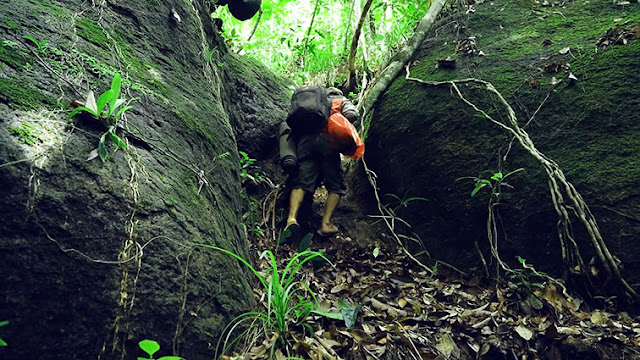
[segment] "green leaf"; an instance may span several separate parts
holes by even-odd
[[[529,299],[529,304],[535,309],[537,310],[541,310],[544,306],[543,302],[537,297],[533,295],[530,295],[528,301]]]
[[[108,159],[108,154],[105,146],[106,136],[109,133],[104,133],[101,137],[98,146],[98,153],[100,157],[100,159],[104,162]]]
[[[110,106],[110,111],[113,112],[113,110],[116,106],[115,105],[117,100],[119,99],[121,87],[121,77],[119,73],[116,73],[112,81],[111,85],[111,89],[112,93],[109,104]]]
[[[474,116],[482,119],[486,119],[485,115],[481,113],[477,113],[475,114],[474,115]]]
[[[139,342],[139,347],[144,351],[151,357],[160,349],[160,345],[155,341],[146,339]]]
[[[159,360],[182,360],[183,358],[176,356],[164,356],[158,359]]]
[[[499,181],[503,178],[503,174],[500,172],[496,172],[498,173],[494,173],[491,177],[491,179],[498,181]]]
[[[288,228],[280,233],[278,237],[277,242],[278,245],[283,243],[291,236],[291,232]]]
[[[112,141],[114,141],[119,147],[127,149],[127,144],[119,137],[115,134],[113,127],[110,127],[109,131],[108,132]]]
[[[6,346],[8,345],[5,341],[0,338],[0,346]]]
[[[114,118],[116,119],[116,121],[121,117],[124,112],[134,107],[130,105],[127,105],[119,110],[116,114]]]
[[[77,114],[83,111],[87,112],[94,115],[94,116],[98,117],[97,113],[96,113],[91,109],[90,108],[81,106],[76,108],[69,114],[68,118],[71,118]]]
[[[309,249],[311,243],[313,238],[313,234],[309,233],[307,233],[300,241],[299,245],[298,246],[298,251],[301,252]]]
[[[112,107],[110,107],[109,112],[110,114],[114,114],[118,108],[126,102],[126,100],[122,99],[118,98],[120,99],[117,99]]]
[[[374,258],[377,258],[379,255],[380,250],[379,247],[377,247],[373,250],[373,254]]]
[[[38,45],[38,41],[33,37],[29,35],[23,35],[23,38],[27,39],[33,42],[34,44]]]
[[[522,264],[524,264],[526,260],[527,259],[521,258],[523,257],[518,256],[518,261]]]
[[[521,168],[517,169],[506,174],[503,178],[505,178],[511,175],[525,170],[524,168]]]
[[[154,360],[152,358],[148,358],[138,357],[137,360]]]
[[[472,191],[471,196],[471,197],[475,196],[476,193],[484,187],[488,185],[487,184],[483,182],[477,182],[476,185],[475,189]]]
[[[312,310],[311,313],[314,314],[320,315],[331,319],[338,320],[342,320],[344,319],[342,313],[337,313],[325,312],[315,309],[317,310]]]
[[[347,328],[350,328],[354,326],[357,320],[357,316],[358,312],[362,305],[358,305],[353,307],[342,308],[341,312]]]
[[[5,325],[9,324],[9,321],[0,321],[0,327],[7,326]]]
[[[101,115],[103,111],[106,104],[112,100],[113,95],[113,91],[111,90],[107,90],[106,92],[101,95],[98,99],[97,104],[97,112],[100,116]]]

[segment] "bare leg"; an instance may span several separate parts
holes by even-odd
[[[339,194],[333,193],[329,193],[327,198],[324,212],[321,226],[320,231],[324,234],[329,234],[338,232],[337,228],[331,221],[333,213],[340,201],[341,197]]]
[[[287,221],[287,226],[297,223],[297,217],[298,211],[301,205],[305,195],[305,191],[302,189],[294,189],[291,191],[290,202],[289,213]]]

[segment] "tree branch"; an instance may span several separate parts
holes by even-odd
[[[387,66],[377,77],[373,85],[366,90],[362,100],[357,106],[360,113],[369,111],[372,106],[396,78],[400,73],[406,64],[408,63],[424,40],[432,25],[444,6],[447,0],[434,0],[429,9],[417,27],[413,35],[407,42],[396,56],[394,61]]]

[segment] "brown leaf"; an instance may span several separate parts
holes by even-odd
[[[516,327],[515,330],[522,338],[528,341],[532,339],[533,335],[533,332],[529,329],[526,327],[522,325],[520,325]]]
[[[332,288],[330,291],[333,294],[338,293],[342,291],[347,290],[349,287],[347,283],[340,283]]]
[[[402,310],[407,304],[407,300],[403,299],[405,298],[400,298],[398,301],[398,305]]]
[[[405,311],[400,309],[397,309],[389,305],[385,304],[378,300],[374,298],[371,298],[370,301],[371,304],[376,310],[383,311],[387,312],[390,316],[396,317],[401,316],[406,316],[409,314]]]

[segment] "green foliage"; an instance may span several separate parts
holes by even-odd
[[[526,259],[518,256],[518,262],[522,265],[522,269],[510,269],[506,272],[506,276],[509,281],[509,287],[512,291],[506,294],[508,298],[516,298],[519,300],[526,300],[533,308],[538,310],[542,309],[543,305],[542,301],[534,295],[534,288],[544,288],[543,282],[550,276],[545,273],[536,270],[533,265],[526,263]]]
[[[5,325],[9,324],[9,321],[0,321],[0,327],[7,326]],[[1,337],[0,340],[0,346],[6,346],[8,345]]]
[[[106,147],[106,140],[109,139],[115,143],[118,148],[127,148],[127,144],[116,134],[118,123],[125,112],[134,107],[130,105],[123,106],[126,102],[126,100],[119,98],[121,90],[121,77],[119,73],[116,73],[111,84],[111,88],[99,96],[97,102],[92,91],[89,91],[85,105],[76,108],[69,114],[69,118],[81,112],[87,112],[106,123],[108,129],[100,138],[97,150],[97,154],[104,163],[108,157],[108,153]],[[89,160],[95,158],[95,155],[90,155]]]
[[[38,48],[41,53],[45,53],[47,51],[46,50],[45,46],[48,41],[47,39],[44,39],[40,41],[37,40],[33,37],[29,35],[24,35],[23,38],[27,39],[34,43]]]
[[[342,67],[344,73],[338,73],[345,62],[358,19],[351,11],[352,1],[327,0],[321,2],[308,38],[307,34],[315,6],[315,1],[304,2],[288,0],[263,0],[262,5],[263,14],[253,34],[258,16],[243,22],[233,18],[226,7],[218,7],[211,16],[221,18],[223,25],[222,32],[227,44],[236,52],[249,55],[264,63],[272,69],[283,73],[300,83],[307,83],[313,78],[318,78],[328,84],[341,82],[346,74],[346,67]],[[411,2],[399,0],[391,0],[383,2],[375,2],[366,19],[363,31],[363,38],[366,43],[368,60],[357,58],[356,66],[360,69],[366,67],[374,72],[403,43],[413,34],[414,28],[428,10],[429,0],[418,0]],[[354,6],[362,6],[357,1]]]
[[[475,196],[482,188],[489,187],[491,190],[491,196],[498,198],[501,194],[501,187],[505,186],[511,188],[513,187],[503,180],[516,173],[524,170],[523,168],[519,168],[504,175],[502,172],[496,172],[489,170],[485,171],[476,177],[462,177],[455,180],[472,179],[475,183],[475,187],[471,193],[471,197]],[[485,178],[483,177],[486,173],[490,174],[489,178]]]
[[[240,161],[240,175],[242,184],[246,183],[248,180],[252,182],[257,185],[261,184],[265,184],[271,188],[275,187],[271,179],[266,176],[255,164],[257,160],[250,157],[246,152],[238,151],[241,156]]]
[[[267,333],[267,339],[283,339],[288,333],[290,325],[303,323],[310,314],[317,306],[317,300],[315,294],[307,284],[297,280],[297,274],[304,264],[316,258],[322,258],[328,261],[322,253],[306,250],[297,254],[288,261],[284,269],[279,270],[275,256],[271,251],[267,250],[262,253],[260,258],[267,258],[272,267],[266,271],[265,275],[256,269],[246,260],[240,256],[228,250],[213,245],[199,244],[200,246],[220,251],[238,260],[243,264],[254,274],[261,284],[267,295],[266,311],[247,312],[238,316],[225,328],[216,348],[216,360],[218,356],[218,349],[224,354],[244,335],[249,334],[250,330],[244,330],[240,335],[233,337],[236,330],[247,321],[249,329],[253,326],[262,325]]]
[[[243,221],[247,226],[251,234],[255,236],[261,236],[266,232],[261,226],[261,203],[257,198],[253,197],[249,197],[248,200],[249,204],[248,209],[243,215]]]
[[[256,177],[250,174],[249,171],[250,169],[257,160],[252,158],[245,152],[239,151],[240,156],[241,154],[240,165],[241,174],[240,172],[242,183],[244,183],[248,180],[256,181]]]
[[[417,197],[411,197],[407,198],[406,195],[402,198],[394,194],[385,194],[391,197],[395,200],[382,206],[383,215],[370,215],[370,217],[379,218],[388,222],[392,230],[395,230],[397,222],[406,225],[409,229],[411,226],[407,222],[402,219],[400,212],[407,208],[410,203],[414,201],[427,201],[427,198]]]
[[[148,354],[148,357],[138,357],[137,360],[154,360],[153,356],[156,352],[160,350],[160,345],[156,341],[150,340],[143,340],[139,342],[139,346],[142,350]],[[156,360],[183,360],[183,358],[176,356],[164,356]]]

